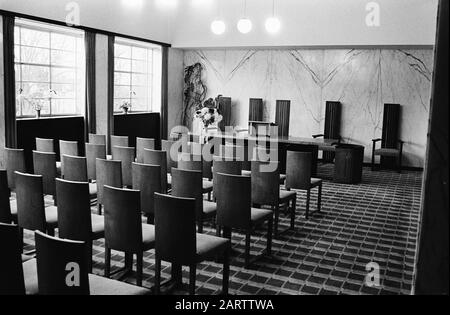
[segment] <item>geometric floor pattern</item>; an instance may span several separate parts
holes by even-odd
[[[305,193],[298,192],[296,223],[295,230],[286,232],[273,240],[272,257],[263,256],[246,270],[243,257],[245,241],[244,235],[233,233],[232,241],[234,252],[231,259],[230,274],[230,295],[310,295],[323,294],[328,295],[343,294],[348,295],[373,294],[411,295],[418,230],[422,179],[422,172],[404,171],[400,174],[390,171],[373,171],[364,167],[363,182],[358,185],[337,184],[329,180],[332,166],[323,164],[319,169],[318,177],[325,178],[322,199],[322,212],[311,215],[308,221],[304,218],[305,200]],[[215,262],[205,262],[197,265],[197,294],[218,294],[221,288],[222,269],[220,264]],[[154,281],[154,251],[144,253],[144,287],[152,288]],[[104,275],[104,240],[99,240],[94,243],[94,273]],[[251,254],[256,255],[266,247],[266,229],[263,225],[252,235]],[[380,270],[380,285],[370,287],[366,285],[365,279],[367,274],[366,267],[368,263],[378,263]],[[113,252],[112,259],[112,270],[123,266],[123,253]],[[289,216],[280,215],[280,231],[289,226]],[[170,275],[170,265],[163,262],[162,279],[168,279]],[[28,249],[33,247],[32,234],[26,232],[25,239]],[[314,189],[311,198],[311,210],[315,210],[317,193]],[[206,224],[205,233],[215,235],[215,229]],[[188,270],[183,268],[184,283],[188,281]],[[133,275],[123,281],[135,283]],[[175,294],[187,294],[181,290]]]

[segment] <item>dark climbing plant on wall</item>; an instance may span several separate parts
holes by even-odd
[[[202,81],[202,74],[204,67],[201,63],[197,63],[186,67],[184,72],[184,103],[182,117],[182,121],[183,125],[190,127],[192,120],[197,109],[202,107],[203,101],[205,100],[207,92],[207,87]]]

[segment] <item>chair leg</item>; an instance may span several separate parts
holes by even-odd
[[[99,202],[97,206],[98,211],[97,209],[98,215],[102,215],[102,206]]]
[[[132,270],[133,264],[133,253],[125,252],[125,268],[128,269]]]
[[[211,201],[212,200],[211,197],[212,193],[211,195],[211,192],[208,192],[208,199],[206,200]]]
[[[232,233],[231,228],[225,227],[223,227],[223,234],[222,232],[223,237],[231,240],[232,236]]]
[[[140,252],[136,254],[136,271],[137,275],[136,278],[137,286],[142,286],[143,270],[143,252]]]
[[[319,213],[321,211],[321,207],[322,191],[322,184],[321,182],[318,188],[318,207],[317,209]]]
[[[229,269],[230,271],[229,264],[229,251],[231,251],[227,248],[224,253],[223,270],[223,275],[222,290],[222,294],[224,295],[228,295],[229,279]]]
[[[250,249],[251,235],[251,231],[248,230],[246,233],[245,253],[245,267],[248,267],[250,263]]]
[[[398,163],[398,168],[397,172],[400,174],[402,171],[402,157],[400,154],[398,158],[398,162],[397,165]]]
[[[201,219],[198,223],[198,233],[201,234],[203,233],[203,220]]]
[[[191,295],[195,295],[196,287],[196,264],[192,264],[191,266],[190,264],[190,275],[189,290],[189,294]]]
[[[161,272],[161,260],[157,258],[155,258],[155,287],[154,291],[155,295],[159,295],[160,293]]]
[[[47,234],[50,236],[54,237],[55,235],[55,229],[53,228],[47,228]]]
[[[275,215],[274,228],[274,236],[277,237],[278,235],[278,231],[279,217],[279,213],[280,211],[278,203],[274,208]]]
[[[110,277],[110,267],[111,253],[111,249],[105,246],[105,277],[108,278]]]
[[[291,212],[291,229],[294,230],[295,228],[295,222],[296,206],[296,197],[294,197],[292,201]]]
[[[375,143],[373,143],[372,152],[371,168],[371,171],[374,171],[375,169]]]
[[[92,273],[93,269],[93,244],[91,240],[88,245],[88,269],[89,273]]]
[[[271,216],[268,221],[268,226],[267,243],[267,250],[266,248],[267,255],[271,256],[272,242],[273,224],[273,219]]]
[[[309,217],[309,213],[310,203],[311,191],[309,188],[307,191],[306,209],[306,218],[308,221]]]

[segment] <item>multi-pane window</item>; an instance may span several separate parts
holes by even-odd
[[[19,117],[35,116],[38,108],[43,116],[71,115],[79,115],[84,113],[85,95],[85,55],[84,32],[65,27],[56,26],[22,19],[16,19],[15,34],[15,64],[17,115]]]
[[[116,38],[115,42],[114,95],[114,111],[118,112],[122,111],[121,106],[126,105],[131,105],[131,111],[143,112],[159,112],[161,105],[161,47],[141,42],[133,41],[121,38]]]

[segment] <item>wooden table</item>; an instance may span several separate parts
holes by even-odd
[[[220,139],[222,144],[228,143],[249,145],[249,143],[256,143],[260,144],[265,142],[267,147],[278,147],[280,164],[280,172],[285,173],[286,167],[286,159],[287,151],[308,152],[312,153],[312,177],[317,175],[318,150],[329,151],[334,151],[335,147],[334,144],[338,142],[338,140],[326,139],[320,139],[297,137],[259,137],[251,136],[246,133],[228,134],[220,132],[208,135],[209,141],[214,141],[214,139]],[[190,133],[190,138],[192,139],[200,135]]]

